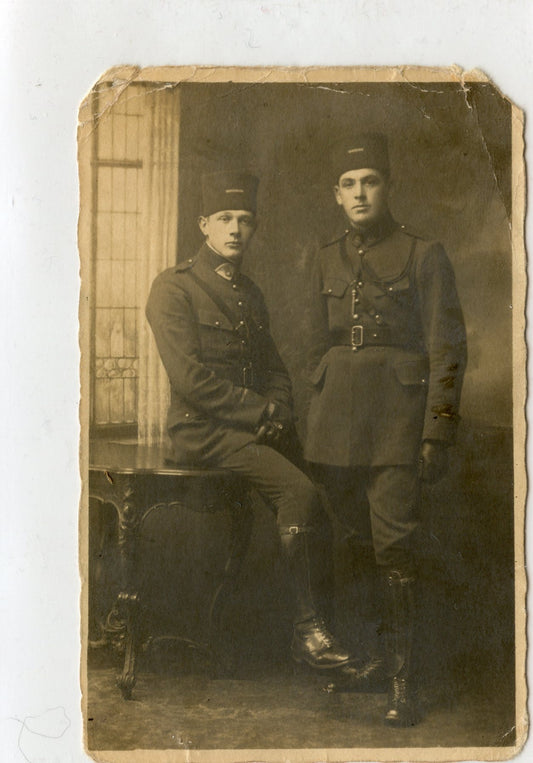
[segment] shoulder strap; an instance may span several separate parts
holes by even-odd
[[[225,302],[220,297],[209,285],[192,270],[187,270],[186,272],[190,277],[207,295],[220,311],[230,322],[234,327],[236,323],[236,317]]]
[[[344,230],[342,234],[339,235],[333,239],[326,242],[320,245],[319,249],[325,249],[332,245],[341,241],[345,240],[349,232],[349,228],[348,230]]]

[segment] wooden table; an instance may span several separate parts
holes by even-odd
[[[252,522],[252,513],[249,498],[249,489],[243,480],[229,471],[182,466],[171,461],[169,452],[162,448],[139,445],[135,442],[119,442],[93,441],[90,446],[89,467],[89,499],[113,506],[118,518],[117,539],[120,562],[120,589],[112,616],[121,629],[124,640],[124,666],[117,683],[124,699],[131,699],[135,680],[136,652],[138,645],[138,627],[142,603],[139,596],[138,573],[143,560],[139,558],[138,549],[139,532],[146,518],[153,512],[164,507],[204,512],[227,511],[231,522],[230,542],[223,575],[212,596],[209,608],[208,643],[192,645],[210,653],[219,624],[223,603],[240,569],[249,544]]]

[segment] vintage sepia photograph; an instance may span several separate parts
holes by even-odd
[[[416,68],[247,69],[187,67],[143,69],[119,66],[101,76],[79,110],[81,426],[80,570],[83,583],[81,672],[86,750],[96,761],[219,761],[492,760],[512,758],[524,744],[527,732],[525,657],[525,298],[523,113],[479,70]]]

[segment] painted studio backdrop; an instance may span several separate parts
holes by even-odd
[[[462,422],[447,478],[424,492],[423,507],[425,538],[422,578],[433,587],[423,614],[423,639],[435,676],[446,674],[457,689],[484,680],[485,668],[509,676],[509,713],[513,708],[514,633],[511,286],[511,110],[504,98],[490,84],[326,84],[183,84],[171,87],[134,83],[120,90],[102,81],[91,96],[91,109],[98,118],[92,137],[91,437],[164,442],[168,386],[143,313],[149,287],[156,274],[177,261],[194,256],[202,240],[196,220],[200,212],[200,174],[228,165],[251,170],[260,177],[258,204],[259,226],[245,260],[245,270],[263,290],[271,316],[272,332],[292,378],[300,433],[304,435],[308,393],[304,371],[310,258],[317,245],[332,239],[345,225],[333,196],[327,149],[340,132],[378,130],[388,135],[392,170],[391,210],[396,219],[418,234],[442,241],[454,266],[467,328],[469,358],[461,407]],[[201,639],[206,616],[201,603],[223,564],[227,529],[223,515],[183,515],[162,511],[149,517],[141,534],[147,560],[144,584],[151,603],[145,616],[161,630],[177,629],[194,639]],[[288,616],[288,593],[273,516],[257,499],[251,547],[235,593],[224,615],[224,638],[235,645],[236,670],[261,669],[287,660],[291,628]],[[97,643],[99,621],[117,593],[113,513],[94,508],[91,518],[91,579],[90,638]],[[338,558],[338,623],[348,640],[351,602],[342,560]]]

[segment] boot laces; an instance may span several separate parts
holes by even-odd
[[[406,680],[395,675],[392,682],[392,688],[393,700],[398,703],[402,704],[408,702],[408,688]]]
[[[327,647],[332,647],[334,643],[334,638],[330,631],[329,631],[323,618],[314,618],[314,625],[322,640]]]

